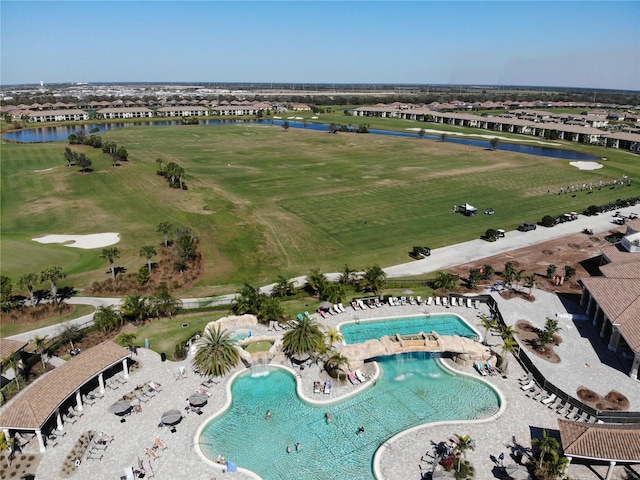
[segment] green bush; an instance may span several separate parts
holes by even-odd
[[[555,224],[555,218],[549,215],[545,215],[541,220],[541,225],[545,227],[553,227]]]

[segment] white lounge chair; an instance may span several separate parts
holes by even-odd
[[[415,298],[412,296],[410,296],[408,300],[409,302],[409,304],[414,305],[416,304]]]
[[[433,297],[429,297],[426,302],[426,304],[430,306],[431,305],[433,304]]]
[[[339,303],[338,305],[338,309],[339,308],[341,312],[346,312],[346,310],[342,303]]]
[[[547,405],[555,401],[556,397],[556,394],[550,394],[543,398],[541,401],[542,404]]]
[[[422,297],[420,296],[416,296],[416,301],[418,305],[421,305],[422,303]]]
[[[444,306],[448,306],[449,302],[447,297],[443,297],[442,300],[442,305]]]
[[[480,302],[479,300],[475,300],[474,305],[475,303],[475,308],[478,309],[479,309]]]
[[[362,300],[358,300],[357,303],[359,307],[363,310],[367,309],[366,308],[366,307],[363,302]]]
[[[578,407],[574,406],[571,407],[571,408],[565,416],[565,418],[570,419],[571,419],[576,416],[576,415],[579,411]]]
[[[388,303],[390,306],[394,306],[395,305],[393,299],[393,297],[388,297]]]
[[[329,394],[331,393],[332,384],[331,380],[327,380],[325,383],[323,393],[328,395]]]
[[[533,389],[536,385],[534,381],[532,379],[530,382],[526,384],[521,386],[520,388],[524,391]]]
[[[366,378],[360,369],[356,369],[355,372],[356,377],[360,382],[364,383],[366,380]]]
[[[472,307],[471,300],[472,299],[468,298],[466,300],[466,304],[467,308],[471,308]]]
[[[438,296],[436,296],[435,299],[435,305],[440,306],[441,304],[441,298]]]

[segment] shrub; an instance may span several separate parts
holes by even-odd
[[[545,215],[541,220],[541,225],[545,227],[553,227],[555,224],[555,218],[549,215]]]

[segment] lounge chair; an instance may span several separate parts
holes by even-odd
[[[332,307],[329,307],[328,312],[332,315],[336,315],[340,313],[340,312],[335,309],[334,306],[330,306]]]
[[[359,383],[359,381],[356,376],[354,371],[349,371],[348,376],[349,381],[353,384]]]
[[[478,372],[479,373],[483,376],[486,376],[487,374],[484,368],[482,363],[475,363],[474,366]]]
[[[555,401],[556,397],[557,398],[556,394],[555,394],[551,393],[553,394],[548,395],[544,398],[541,401],[542,404],[546,405],[550,404]]]
[[[297,315],[297,319],[300,321],[304,320],[303,319],[303,315],[302,313],[298,313]]]
[[[324,394],[330,394],[331,392],[332,384],[331,380],[327,380],[325,383],[324,388]]]
[[[316,381],[315,383],[314,381],[314,391],[313,389],[314,394],[318,394],[321,393],[322,389],[322,384],[320,381]]]
[[[376,298],[374,302],[375,307],[378,308],[382,307],[384,305],[381,303],[379,298]]]
[[[307,319],[311,319],[311,317],[308,311],[305,311],[304,314]]]
[[[154,477],[154,473],[151,464],[148,459],[144,459],[140,461],[140,468],[144,473],[145,478],[149,478]]]
[[[360,369],[356,369],[355,372],[356,377],[359,381],[363,383],[366,382],[366,378],[364,374],[362,373]]]
[[[95,399],[88,396],[87,394],[83,395],[83,404],[88,405],[94,405],[95,403]]]
[[[526,390],[526,391],[525,395],[528,397],[533,398],[539,395],[540,395],[541,391],[537,386],[535,386],[530,389]]]
[[[68,415],[64,416],[64,423],[74,424],[77,422],[77,418],[73,416],[69,416]]]
[[[444,306],[448,306],[448,298],[446,297],[442,297],[442,305]]]
[[[480,302],[479,300],[475,300],[474,303],[476,309],[479,309]]]
[[[526,373],[526,374],[519,378],[518,381],[518,382],[523,383],[523,382],[528,383],[531,379],[532,378],[530,373]]]
[[[520,388],[524,391],[533,389],[536,385],[534,381],[532,379],[530,382],[526,384],[521,386]]]
[[[317,311],[319,315],[323,318],[328,318],[329,316],[330,315],[326,312],[320,309],[317,310]]]
[[[488,371],[489,375],[493,376],[499,374],[499,372],[496,368],[492,366],[490,362],[487,362],[486,364],[486,368]]]
[[[426,304],[430,306],[431,305],[433,304],[433,297],[429,297],[426,302]]]
[[[422,297],[420,296],[416,296],[416,302],[419,306],[420,305],[422,304]]]
[[[152,460],[156,460],[160,457],[159,456],[152,448],[147,447],[145,450],[145,452]]]
[[[366,308],[366,306],[365,306],[363,301],[361,300],[357,300],[357,303],[359,307],[363,310],[367,309]]]
[[[450,305],[453,306],[457,306],[457,304],[456,297],[451,297],[450,301]]]
[[[572,406],[571,408],[565,416],[565,418],[570,419],[571,419],[576,416],[576,415],[579,411],[579,408],[575,406]]]
[[[347,312],[346,311],[346,310],[342,303],[338,303],[338,306],[341,313]]]
[[[441,304],[441,298],[438,296],[436,296],[435,299],[435,304],[436,306],[440,306]]]
[[[466,304],[467,308],[471,308],[472,304],[471,303],[471,299],[467,298],[466,300]]]
[[[337,313],[335,314],[339,314],[342,313],[337,304],[334,304],[332,307],[332,309]]]

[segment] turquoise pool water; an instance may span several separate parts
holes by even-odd
[[[499,410],[499,398],[496,392],[486,384],[473,378],[453,373],[442,368],[435,358],[424,352],[379,359],[383,374],[373,387],[351,398],[340,401],[330,406],[318,407],[302,402],[296,393],[294,377],[287,371],[274,367],[264,367],[256,372],[248,371],[235,379],[232,386],[233,401],[229,409],[204,429],[200,440],[203,450],[213,460],[219,454],[260,475],[263,479],[310,480],[326,478],[347,479],[373,479],[372,464],[373,455],[379,446],[392,436],[410,427],[439,420],[472,419],[487,417]],[[303,445],[300,452],[287,453],[287,447],[299,442]],[[327,424],[325,417],[326,410],[331,410],[333,421]],[[273,417],[267,421],[264,413],[270,409]],[[364,426],[365,434],[355,434],[360,426]]]
[[[407,335],[418,334],[422,332],[428,333],[435,331],[441,335],[457,335],[470,338],[476,338],[477,334],[462,318],[454,314],[438,314],[440,315],[420,316],[371,320],[345,324],[339,327],[347,344],[363,342],[372,339],[379,339],[385,335],[392,336],[396,334]]]

